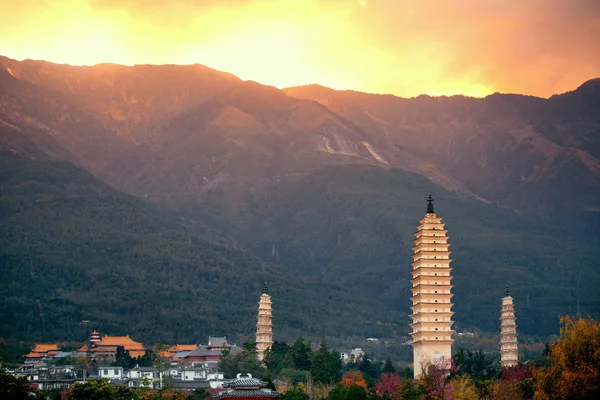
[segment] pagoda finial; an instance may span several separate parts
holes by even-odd
[[[510,296],[510,293],[508,285],[506,285],[505,290],[505,295],[506,297]]]
[[[263,289],[263,293],[266,294],[268,293],[268,289],[267,282],[265,282]]]
[[[427,205],[427,213],[434,213],[433,202],[434,201],[431,194],[430,193],[427,199],[428,204]]]

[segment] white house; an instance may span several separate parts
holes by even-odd
[[[128,378],[128,387],[133,387],[140,388],[138,387],[159,388],[162,386],[163,376],[163,372],[159,371],[155,368],[147,367],[136,367],[136,368],[129,370],[127,378]]]
[[[123,367],[117,367],[113,366],[111,367],[99,367],[99,371],[100,377],[104,379],[105,378],[110,380],[117,379],[123,379]]]

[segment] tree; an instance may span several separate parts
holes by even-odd
[[[305,341],[303,337],[301,337],[294,341],[287,351],[287,355],[292,364],[295,369],[309,371],[311,366],[311,356],[312,352],[310,347],[310,343]]]
[[[380,371],[377,365],[372,362],[369,357],[368,354],[364,354],[364,355],[357,364],[358,370],[361,371],[370,388],[373,386],[380,375]]]
[[[498,361],[491,357],[481,350],[469,350],[461,348],[457,350],[453,358],[454,367],[455,366],[458,373],[469,375],[474,380],[484,380],[494,378],[498,376],[499,371],[498,367],[499,365]]]
[[[315,382],[330,384],[338,382],[341,377],[341,372],[342,364],[339,353],[333,350],[330,351],[328,347],[327,342],[323,340],[317,352],[313,353],[311,364],[310,373]]]
[[[360,372],[356,371],[348,371],[344,376],[341,383],[343,387],[347,389],[354,385],[362,387],[366,389],[367,385],[367,384],[363,376]]]
[[[473,384],[469,376],[465,375],[458,375],[451,381],[452,391],[452,400],[475,400],[479,399],[479,395],[476,388]]]
[[[264,362],[268,370],[272,372],[273,374],[277,374],[284,366],[285,356],[289,347],[285,342],[274,341],[272,345],[265,353]]]
[[[77,382],[70,387],[66,394],[67,400],[134,400],[138,399],[138,394],[136,391],[123,386],[113,386],[106,379],[98,381]]]
[[[393,373],[382,373],[379,380],[375,386],[376,393],[380,394],[384,394],[391,397],[400,390],[402,386],[402,382],[399,376]]]
[[[120,366],[127,370],[135,366],[135,363],[130,354],[123,346],[117,346],[115,357],[115,364],[116,366]]]
[[[542,399],[551,399],[555,398],[568,399],[600,399],[600,322],[590,317],[575,319],[567,316],[561,318],[561,327],[559,339],[551,348],[549,356],[550,366],[544,370],[540,370],[537,376],[537,380],[535,398]]]
[[[0,399],[7,400],[19,400],[33,398],[38,398],[39,392],[33,390],[25,377],[16,377],[0,370]],[[32,394],[35,397],[31,397]]]
[[[386,360],[381,372],[384,373],[392,373],[392,374],[396,372],[396,369],[393,364],[389,356],[388,357]]]
[[[250,373],[255,377],[262,378],[265,373],[265,370],[257,358],[256,351],[256,346],[255,342],[248,342],[243,345],[245,350],[241,353],[234,356],[227,350],[222,352],[219,362],[219,370],[227,377],[231,378],[235,377],[237,373]]]
[[[280,394],[279,398],[277,399],[282,400],[309,400],[309,395],[304,391],[302,386],[300,384],[292,386],[285,391],[285,393]]]
[[[426,398],[431,399],[442,400],[451,399],[452,390],[452,386],[448,379],[453,369],[451,360],[444,361],[443,359],[434,364],[429,364],[425,365],[425,371],[422,380],[426,389]]]

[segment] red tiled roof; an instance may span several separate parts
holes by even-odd
[[[45,352],[54,350],[55,351],[59,351],[59,348],[57,344],[40,344],[36,343],[33,350],[31,351],[40,352]]]
[[[114,347],[116,352],[116,347],[122,346],[131,353],[132,350],[139,350],[144,351],[143,344],[133,340],[128,336],[103,336],[100,342],[95,345],[99,348]]]
[[[169,352],[174,353],[184,351],[192,351],[197,348],[197,345],[193,344],[177,344],[168,349]]]

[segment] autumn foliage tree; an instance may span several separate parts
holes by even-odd
[[[538,372],[537,379],[535,398],[540,400],[553,399],[600,399],[600,321],[590,318],[573,319],[567,316],[561,318],[561,330],[559,339],[551,348],[549,356],[550,366]]]
[[[391,397],[402,388],[402,382],[400,378],[397,374],[391,373],[383,373],[378,381],[375,386],[375,392],[381,395],[386,395]]]
[[[362,387],[366,389],[367,387],[366,381],[361,373],[357,371],[348,371],[344,376],[341,383],[347,389],[351,387],[352,386],[357,386]]]

